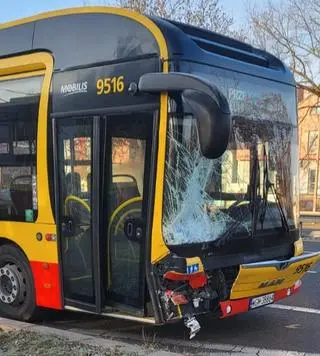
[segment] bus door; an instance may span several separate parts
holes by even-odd
[[[147,204],[149,188],[151,143],[153,120],[153,114],[138,113],[136,114],[110,116],[106,118],[106,147],[104,160],[104,185],[105,189],[104,198],[107,221],[105,232],[106,269],[107,273],[106,277],[105,300],[107,305],[116,305],[143,310],[144,303],[145,279],[146,241]]]
[[[82,117],[78,118],[69,117],[65,118],[54,119],[55,153],[56,208],[59,233],[60,260],[62,267],[64,305],[77,307],[94,311],[99,311],[100,286],[98,278],[98,259],[96,250],[99,243],[99,231],[95,219],[99,212],[92,189],[93,173],[99,165],[99,161],[93,159],[96,143],[94,139],[94,127],[98,124],[99,117]]]
[[[146,237],[145,232],[147,217],[146,208],[149,186],[151,142],[154,113],[131,114],[126,115],[58,118],[54,119],[55,153],[56,210],[58,217],[60,259],[62,268],[64,303],[66,308],[74,307],[99,313],[114,307],[120,310],[134,309],[136,314],[143,315],[145,284]]]

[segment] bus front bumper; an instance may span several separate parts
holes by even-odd
[[[278,301],[294,294],[298,291],[302,284],[301,280],[306,272],[318,262],[320,261],[320,252],[315,252],[295,256],[289,259],[279,261],[275,260],[246,264],[241,266],[237,277],[233,284],[231,291],[229,300],[220,302],[221,318],[252,310]]]
[[[293,286],[270,293],[258,296],[246,298],[231,300],[220,302],[221,315],[221,319],[241,313],[256,309],[260,307],[272,304],[297,293],[300,288],[302,283],[299,279]]]

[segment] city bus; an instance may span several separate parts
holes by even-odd
[[[3,316],[26,321],[35,319],[43,309],[72,310],[156,324],[180,321],[190,329],[190,339],[200,330],[199,316],[206,313],[223,318],[271,304],[296,293],[301,285],[301,278],[319,259],[320,253],[305,253],[297,220],[298,178],[296,88],[293,76],[282,62],[270,54],[238,41],[191,25],[136,13],[126,9],[103,7],[82,7],[49,12],[0,25],[0,312]]]

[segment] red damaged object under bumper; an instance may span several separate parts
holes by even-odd
[[[220,302],[221,316],[220,318],[224,318],[235,315],[241,313],[256,309],[260,306],[253,306],[255,307],[250,306],[251,302],[254,298],[260,297],[264,297],[264,294],[260,296],[255,296],[247,298],[231,300]],[[297,293],[301,286],[301,282],[299,279],[292,287],[279,290],[272,293],[268,293],[266,296],[271,296],[273,293],[273,301],[262,304],[261,307],[278,301],[296,293]]]
[[[194,289],[200,288],[207,284],[208,279],[207,278],[206,274],[204,272],[200,272],[191,274],[186,274],[180,273],[173,271],[169,271],[164,274],[164,278],[167,279],[175,281],[184,281],[188,282],[190,286]]]

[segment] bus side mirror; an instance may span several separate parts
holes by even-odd
[[[202,78],[197,76],[183,73],[148,73],[142,76],[139,81],[138,88],[139,92],[154,93],[168,92],[170,94],[180,92],[185,105],[192,113],[197,120],[197,124],[201,149],[203,156],[212,159],[220,157],[225,151],[228,145],[231,128],[231,116],[228,101],[219,89]]]

